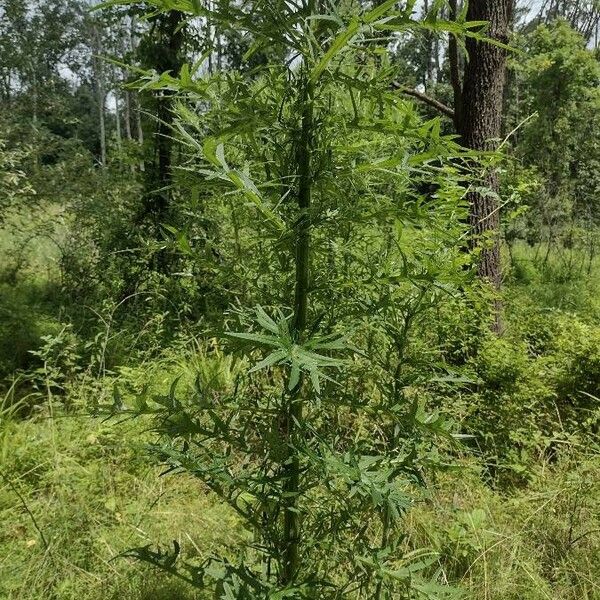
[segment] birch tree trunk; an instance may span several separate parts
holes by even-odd
[[[117,144],[120,149],[122,145],[121,115],[119,96],[120,87],[116,76],[116,72],[113,70],[113,91],[115,99],[115,118],[116,128]]]
[[[107,154],[105,111],[106,95],[104,77],[104,71],[101,58],[95,58],[94,62],[95,68],[94,78],[95,76],[98,107],[99,131],[100,155],[100,163],[103,167],[106,166]],[[98,24],[94,24],[93,29],[94,44],[97,56],[101,56],[103,49],[101,33],[98,28]]]

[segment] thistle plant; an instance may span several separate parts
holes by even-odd
[[[412,369],[408,355],[411,330],[441,298],[460,287],[465,256],[457,248],[464,233],[463,176],[457,167],[465,153],[451,138],[441,135],[439,119],[426,122],[393,89],[395,70],[380,42],[387,36],[425,29],[475,36],[480,23],[447,23],[439,19],[439,2],[424,23],[412,19],[414,0],[398,10],[394,0],[367,9],[351,2],[261,0],[205,3],[200,0],[155,0],[145,3],[160,11],[176,10],[226,31],[242,32],[251,42],[249,52],[283,57],[246,72],[206,72],[201,60],[177,73],[142,73],[138,85],[175,94],[178,100],[173,134],[185,154],[180,169],[205,200],[206,215],[220,221],[219,255],[237,306],[229,312],[227,338],[233,350],[244,352],[253,366],[228,389],[211,390],[199,383],[191,390],[179,391],[176,382],[166,397],[138,398],[126,407],[119,398],[118,411],[154,417],[158,440],[153,449],[171,471],[192,473],[235,511],[250,533],[246,544],[235,551],[196,562],[182,557],[177,543],[171,553],[141,548],[131,553],[221,598],[386,598],[441,597],[448,591],[436,582],[435,555],[425,550],[410,550],[402,535],[402,516],[424,492],[427,471],[436,465],[435,439],[451,437],[443,418],[426,413],[415,391],[433,376],[435,368]],[[192,227],[175,233],[181,248],[193,257],[202,253]]]

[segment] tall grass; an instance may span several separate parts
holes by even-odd
[[[169,546],[175,539],[190,555],[205,558],[218,548],[221,552],[245,534],[227,508],[212,503],[198,482],[184,477],[161,479],[159,467],[149,464],[143,445],[149,440],[142,423],[116,425],[57,412],[53,420],[46,409],[27,419],[16,417],[18,406],[7,403],[0,417],[0,597],[8,600],[79,599],[191,600],[201,597],[176,581],[169,581],[119,555],[130,548],[157,542]]]

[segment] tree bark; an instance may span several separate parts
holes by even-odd
[[[465,64],[462,86],[455,83],[455,125],[464,146],[477,151],[491,151],[496,149],[501,132],[503,93],[505,84],[506,52],[502,47],[467,37],[466,48],[468,59]],[[484,175],[481,187],[486,188],[488,192],[470,191],[468,195],[470,210],[469,220],[471,233],[470,238],[470,248],[478,253],[478,273],[481,278],[487,280],[498,290],[501,282],[500,239],[500,208],[498,198],[499,186],[498,173],[489,169]],[[485,21],[489,23],[486,33],[488,37],[504,44],[508,43],[514,0],[484,0],[469,3],[466,21]],[[500,303],[497,304],[495,329],[500,331]]]
[[[136,126],[137,138],[140,148],[143,148],[144,144],[144,135],[141,114],[141,106],[138,92],[133,96],[134,104],[134,110]],[[141,159],[139,164],[139,168],[140,172],[145,172],[145,163],[143,159]]]
[[[136,91],[135,95],[128,92],[129,105],[134,114],[137,139],[140,146],[143,146],[144,141],[144,137],[141,119],[139,95]],[[136,22],[134,16],[130,17],[130,22],[128,30],[128,49],[132,56],[137,51],[136,34]],[[140,161],[140,171],[144,171],[144,162]]]
[[[452,120],[464,146],[477,151],[490,151],[495,149],[502,132],[502,109],[504,93],[506,65],[506,52],[503,48],[488,41],[480,41],[470,37],[465,41],[468,60],[464,61],[464,73],[461,78],[461,64],[456,37],[451,34],[449,38],[448,56],[454,99],[453,109],[426,95],[414,90],[409,90],[394,82],[393,87],[431,106]],[[498,290],[501,282],[500,245],[499,233],[500,219],[498,196],[499,184],[497,173],[492,170],[486,172],[479,188],[486,188],[490,192],[471,191],[467,194],[470,208],[469,222],[471,231],[470,248],[478,252],[478,275],[489,282]],[[487,21],[486,37],[507,45],[511,28],[515,0],[479,0],[469,2],[466,21]],[[458,15],[458,0],[449,0],[449,20],[456,20]],[[495,329],[500,329],[500,306],[498,302]]]
[[[125,135],[127,140],[132,140],[131,117],[131,95],[129,91],[125,91],[124,96],[124,115]],[[123,78],[125,81],[125,74],[123,74]]]
[[[167,219],[170,206],[171,192],[170,188],[172,179],[171,166],[172,135],[171,126],[173,121],[172,104],[172,94],[164,90],[154,98],[155,126],[153,143],[154,151],[146,168],[147,176],[147,190],[144,209],[146,215],[151,217],[157,227]],[[184,19],[184,14],[176,10],[156,17],[150,32],[149,44],[145,47],[147,66],[153,68],[159,73],[169,72],[176,77],[181,68],[182,62],[181,53],[184,39],[182,26]]]
[[[113,71],[113,91],[115,98],[115,118],[116,132],[117,144],[120,150],[122,146],[121,116],[121,112],[119,98],[120,85],[117,78],[115,69]]]
[[[402,94],[413,97],[430,106],[446,116],[453,120],[455,119],[455,111],[441,102],[419,91],[404,86],[398,82],[394,81],[391,86],[394,89],[400,90]]]
[[[106,166],[107,158],[106,126],[105,115],[106,94],[104,76],[105,78],[104,70],[101,58],[94,58],[95,72],[94,74],[96,87],[98,107],[99,131],[100,155],[100,163],[102,167]],[[95,50],[98,56],[101,56],[103,52],[102,40],[102,36],[98,29],[96,23],[93,27],[93,33]]]
[[[459,57],[457,40],[455,36],[450,33],[449,38],[448,52],[450,71],[450,77],[454,98],[454,114],[453,118],[456,130],[459,131],[460,115],[462,104],[462,89],[460,69]],[[457,0],[450,0],[449,5],[449,16],[451,21],[456,21],[458,13]]]

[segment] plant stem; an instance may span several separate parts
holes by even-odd
[[[295,255],[295,293],[293,329],[296,340],[300,342],[306,328],[310,270],[310,216],[312,177],[311,172],[314,84],[305,72],[303,83],[301,129],[297,157],[298,163],[298,184],[297,201],[300,214],[297,223]],[[303,413],[302,378],[289,395],[285,408],[285,421],[284,432],[287,448],[287,459],[284,466],[284,486],[285,504],[283,542],[283,561],[281,579],[283,584],[288,585],[294,581],[299,567],[298,550],[300,538],[300,516],[297,505],[298,496],[300,489],[300,462],[296,444]]]
[[[45,550],[49,550],[49,544],[33,513],[30,509],[25,500],[25,499],[16,486],[4,473],[5,472],[0,471],[0,475],[8,485],[18,498],[31,520],[34,527],[39,535]]]
[[[389,508],[386,507],[384,511],[382,519],[383,525],[382,537],[381,546],[382,550],[386,548],[389,544],[390,530],[391,529],[390,524],[391,519],[390,516]],[[375,595],[375,600],[382,600],[383,584],[383,580],[380,575],[379,581],[378,579]]]

